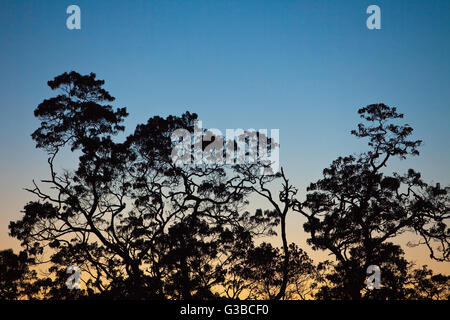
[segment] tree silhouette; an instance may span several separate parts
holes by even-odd
[[[411,169],[404,175],[384,172],[389,160],[418,154],[419,141],[409,140],[413,128],[393,123],[404,116],[384,104],[370,105],[358,111],[370,125],[361,124],[351,133],[358,137],[369,139],[369,150],[358,156],[339,157],[325,170],[323,179],[311,184],[305,202],[296,200],[297,190],[289,181],[282,168],[280,174],[268,170],[271,164],[258,152],[253,162],[228,164],[191,162],[180,166],[173,161],[173,133],[180,129],[187,130],[195,142],[197,114],[188,112],[180,116],[152,117],[121,141],[117,136],[125,130],[123,123],[128,114],[125,108],[115,108],[109,104],[115,101],[94,73],[84,76],[72,71],[56,77],[47,83],[58,95],[40,103],[34,111],[41,124],[32,135],[37,147],[48,153],[49,178],[26,189],[39,198],[24,205],[22,218],[9,224],[10,235],[20,240],[24,250],[17,255],[10,250],[0,251],[0,299],[311,299],[437,299],[448,298],[449,277],[435,274],[425,266],[418,270],[405,259],[403,249],[391,241],[400,234],[411,230],[429,248],[431,258],[441,261],[449,261],[449,230],[446,224],[449,214],[449,189],[430,186],[422,181],[420,174]],[[287,217],[290,212],[300,212],[307,220],[303,228],[309,235],[308,243],[316,250],[328,250],[336,260],[315,265],[304,250],[288,241],[286,229]],[[366,270],[369,265],[378,265],[382,270],[382,289],[369,291],[365,286]],[[67,288],[67,266],[78,265],[82,273],[80,291]],[[75,170],[57,170],[59,160],[68,149],[79,158]],[[271,207],[250,212],[246,210],[252,194]],[[273,247],[265,237],[275,235],[279,226],[282,248]],[[244,138],[249,146],[244,152],[249,156],[251,139],[266,138],[259,134]],[[270,184],[281,182],[281,189],[276,193]],[[267,148],[276,143],[267,138]],[[205,150],[209,144],[203,140],[201,147]],[[198,152],[192,144],[191,154]]]
[[[36,279],[36,273],[29,269],[29,260],[26,253],[22,252],[18,255],[14,254],[12,249],[0,251],[0,299],[5,300],[12,300],[20,298],[30,289],[30,284],[33,279]]]
[[[425,266],[419,269],[415,269],[413,264],[409,262],[405,259],[403,250],[398,246],[391,243],[384,243],[381,248],[377,253],[379,266],[382,271],[382,285],[380,289],[374,290],[363,287],[361,291],[361,298],[365,299],[392,300],[398,300],[449,299],[450,290],[450,277],[439,274],[435,274]],[[346,273],[341,263],[333,264],[328,261],[323,263],[319,266],[319,270],[322,270],[322,277],[319,277],[319,289],[316,293],[316,298],[325,300],[336,299],[348,299],[348,292],[344,285],[346,281],[345,277]],[[359,264],[364,262],[358,259]]]
[[[41,121],[41,125],[32,135],[37,147],[45,150],[49,156],[50,179],[41,182],[50,185],[45,189],[36,183],[30,191],[41,200],[28,203],[25,207],[23,219],[10,223],[11,235],[21,240],[27,254],[39,261],[48,258],[56,267],[52,271],[61,273],[61,269],[70,265],[78,265],[90,278],[84,283],[88,290],[105,297],[135,298],[173,298],[212,297],[211,288],[223,281],[227,271],[253,241],[253,236],[270,233],[272,227],[270,217],[244,211],[247,196],[252,192],[248,177],[241,172],[240,165],[227,166],[195,164],[176,167],[171,158],[173,146],[171,135],[176,129],[186,129],[193,133],[197,115],[188,112],[180,117],[170,116],[165,119],[158,117],[150,118],[146,124],[138,125],[134,133],[121,143],[115,142],[112,137],[125,129],[121,124],[127,115],[126,108],[113,109],[108,103],[115,99],[103,88],[104,81],[95,79],[95,74],[84,76],[72,71],[58,76],[47,84],[54,90],[58,89],[61,94],[42,102],[35,110],[35,114]],[[65,146],[80,154],[77,171],[58,173],[55,169],[55,161]],[[251,165],[257,171],[265,167],[263,163],[258,162]]]
[[[253,246],[247,249],[244,258],[241,263],[235,265],[233,272],[235,276],[232,281],[225,284],[226,292],[226,296],[233,299],[243,296],[244,299],[266,299],[270,300],[287,299],[311,299],[313,296],[313,291],[314,287],[313,282],[317,281],[318,274],[312,261],[305,252],[292,242],[289,247],[289,264],[286,274],[285,267],[285,258],[284,249],[275,248],[269,243],[264,242],[258,246]],[[280,299],[280,290],[284,290]]]
[[[266,296],[272,299],[279,300],[285,298],[290,275],[290,264],[294,264],[291,260],[291,250],[297,247],[294,245],[289,246],[287,238],[286,227],[286,221],[288,213],[292,211],[298,202],[295,198],[298,190],[288,180],[282,167],[280,173],[273,175],[258,174],[253,167],[246,167],[245,174],[251,183],[251,190],[269,203],[272,210],[265,210],[265,215],[270,219],[272,227],[280,225],[283,255],[281,273],[281,279],[279,282],[278,291],[274,296],[270,290],[266,290]],[[275,194],[268,186],[278,178],[281,178],[281,189],[278,193],[278,200]],[[263,212],[259,211],[260,215]]]
[[[403,114],[398,113],[396,109],[382,104],[372,104],[357,111],[369,124],[359,124],[357,130],[353,130],[352,134],[359,138],[368,138],[370,150],[357,156],[338,157],[331,165],[323,171],[324,177],[309,186],[306,202],[296,204],[295,209],[308,219],[303,228],[310,236],[308,242],[315,250],[328,250],[336,259],[333,282],[340,285],[338,297],[348,299],[360,299],[365,286],[366,270],[369,265],[377,265],[381,267],[387,264],[392,271],[404,262],[396,258],[403,250],[388,241],[404,232],[411,231],[420,236],[421,242],[429,248],[431,258],[441,261],[449,261],[449,240],[450,232],[446,224],[450,214],[448,190],[430,186],[423,181],[419,173],[410,168],[404,176],[397,173],[386,175],[384,168],[392,158],[397,157],[401,159],[419,154],[418,148],[422,141],[408,139],[413,130],[410,126],[395,124],[395,120],[403,118]]]

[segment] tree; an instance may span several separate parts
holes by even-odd
[[[272,209],[264,212],[269,221],[272,228],[280,225],[283,255],[281,273],[282,277],[279,283],[277,294],[273,295],[266,292],[266,296],[271,299],[278,300],[285,298],[290,276],[290,264],[294,263],[291,259],[291,249],[296,248],[294,245],[290,247],[287,239],[286,226],[286,221],[288,213],[292,211],[298,202],[295,198],[298,190],[291,184],[287,178],[283,169],[278,173],[258,174],[255,167],[249,166],[245,166],[242,171],[251,183],[251,190],[256,194],[269,203]],[[281,188],[276,199],[276,194],[270,189],[269,185],[279,178],[281,179]],[[259,210],[259,215],[263,212]]]
[[[123,123],[128,114],[125,108],[115,108],[109,104],[115,100],[93,73],[85,76],[70,71],[56,77],[47,84],[60,93],[38,105],[34,114],[42,123],[32,135],[37,147],[47,152],[50,176],[28,190],[39,199],[25,204],[22,218],[9,224],[10,235],[20,240],[24,250],[18,255],[6,250],[0,253],[0,298],[93,299],[208,299],[229,298],[306,299],[314,296],[329,299],[398,299],[440,298],[448,295],[448,277],[433,274],[428,268],[415,269],[403,258],[403,249],[390,241],[403,232],[414,231],[428,248],[433,259],[449,261],[448,239],[450,234],[446,224],[449,217],[448,190],[427,185],[412,168],[405,175],[385,173],[384,168],[391,158],[418,155],[419,141],[407,140],[413,130],[407,125],[397,125],[391,122],[404,116],[393,108],[380,104],[360,109],[360,115],[372,125],[360,124],[354,135],[369,139],[370,150],[358,156],[339,157],[324,172],[324,178],[310,185],[306,200],[302,203],[296,199],[297,190],[289,181],[282,168],[280,174],[269,171],[270,164],[257,153],[254,160],[244,164],[192,163],[180,165],[173,161],[173,151],[177,142],[172,134],[181,128],[190,133],[195,132],[197,115],[186,111],[182,116],[152,117],[120,142],[118,136],[125,129]],[[288,212],[300,212],[308,221],[303,225],[313,249],[330,251],[337,261],[314,266],[306,252],[287,240],[286,223]],[[380,265],[383,275],[383,289],[369,292],[364,286],[367,265]],[[67,266],[77,265],[82,271],[82,291],[66,288]],[[79,156],[75,170],[56,170],[59,158],[68,149]],[[246,208],[253,193],[270,204],[270,209],[249,213]],[[282,248],[275,248],[266,242],[256,245],[258,237],[273,235],[279,225]],[[44,278],[38,278],[36,270],[50,265]],[[281,181],[281,189],[275,193],[269,186],[276,181]],[[262,138],[256,135],[245,138],[251,151],[249,139]],[[191,154],[199,151],[191,144]],[[202,151],[209,146],[203,140]],[[267,148],[274,144],[269,138]],[[195,141],[195,133],[189,137]]]
[[[446,276],[441,274],[433,274],[432,270],[428,269],[426,265],[419,269],[415,269],[411,271],[407,284],[413,288],[409,290],[408,299],[419,299],[450,300],[450,276]]]
[[[33,181],[34,188],[28,190],[40,199],[25,205],[23,218],[9,225],[11,235],[21,240],[26,252],[38,262],[48,261],[54,265],[51,270],[59,276],[68,265],[78,265],[89,280],[83,279],[87,292],[103,297],[124,298],[174,298],[212,297],[212,287],[221,282],[233,264],[253,241],[253,237],[271,232],[270,217],[249,213],[243,209],[252,190],[247,176],[241,174],[240,165],[229,166],[196,164],[181,166],[174,165],[171,155],[174,144],[170,137],[176,129],[185,129],[192,133],[197,115],[188,112],[179,117],[174,116],[150,118],[146,124],[138,125],[134,133],[123,142],[115,142],[112,137],[125,129],[122,123],[127,114],[125,108],[114,109],[109,103],[115,100],[103,87],[104,81],[96,79],[95,73],[84,76],[72,71],[56,77],[47,84],[54,90],[59,90],[60,94],[39,104],[34,115],[41,120],[41,125],[32,135],[37,147],[47,151],[51,178],[41,181],[49,187],[44,188]],[[67,147],[79,153],[78,168],[74,171],[57,172],[54,167],[57,156]],[[253,167],[260,170],[264,165],[256,162]]]
[[[418,235],[421,243],[428,247],[431,258],[441,261],[449,261],[449,243],[450,231],[446,224],[449,218],[449,196],[447,190],[425,184],[419,173],[410,168],[404,176],[397,173],[386,175],[385,168],[390,160],[396,157],[402,159],[419,154],[420,140],[408,140],[413,130],[409,125],[399,125],[394,122],[404,117],[396,109],[382,104],[372,104],[357,111],[369,124],[359,124],[357,130],[353,130],[352,134],[359,138],[368,138],[369,150],[357,156],[340,157],[332,162],[331,166],[323,171],[324,177],[308,187],[309,192],[305,201],[296,203],[295,209],[308,219],[303,228],[309,235],[308,243],[316,250],[327,250],[336,258],[336,264],[332,282],[340,284],[339,298],[352,299],[361,299],[368,265],[389,265],[391,270],[398,269],[403,261],[393,258],[402,252],[400,248],[390,243],[390,240],[403,233],[409,231]]]
[[[450,287],[450,277],[440,274],[435,274],[425,266],[419,269],[414,268],[414,264],[409,262],[405,259],[403,250],[397,245],[390,243],[384,243],[377,254],[380,258],[378,263],[382,271],[381,288],[369,290],[366,286],[361,290],[361,299],[392,300],[403,300],[448,299]],[[327,261],[320,266],[322,275],[319,282],[319,289],[316,293],[316,298],[328,300],[333,299],[348,299],[348,293],[344,285],[346,280],[344,269],[341,263],[334,264]],[[364,261],[358,260],[360,264]],[[364,278],[363,274],[360,278]]]
[[[282,299],[312,299],[315,287],[317,272],[312,260],[308,257],[307,253],[292,242],[289,246],[289,262],[287,273],[285,271],[285,256],[283,248],[275,248],[269,243],[264,242],[257,246],[253,246],[247,249],[241,263],[235,265],[232,273],[236,276],[230,281],[225,284],[225,293],[227,297],[235,299],[237,298],[250,299],[267,299],[271,300],[278,299],[280,289],[284,287],[283,292]],[[286,280],[286,286],[282,285]]]
[[[21,298],[24,294],[26,292],[30,289],[31,281],[36,278],[36,273],[29,269],[29,258],[25,252],[21,252],[17,255],[13,253],[12,249],[9,249],[0,251],[0,300],[13,300]]]

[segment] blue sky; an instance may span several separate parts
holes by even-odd
[[[357,109],[368,104],[382,102],[399,108],[424,144],[420,158],[395,164],[395,168],[403,169],[412,166],[421,171],[426,180],[450,184],[450,136],[449,123],[450,79],[450,1],[401,0],[389,1],[95,1],[42,1],[0,1],[0,151],[0,193],[3,211],[0,220],[0,243],[10,244],[6,234],[8,221],[20,217],[19,210],[30,196],[20,188],[30,185],[32,179],[46,177],[45,155],[34,147],[29,134],[39,125],[33,117],[33,110],[43,99],[53,95],[45,83],[62,72],[73,70],[82,73],[95,72],[99,78],[106,80],[106,87],[116,99],[115,107],[127,106],[130,115],[126,122],[129,132],[153,115],[180,114],[187,110],[198,113],[204,127],[227,128],[280,128],[281,163],[301,191],[310,182],[320,177],[321,170],[338,156],[364,150],[364,143],[356,141],[349,133],[358,122]],[[382,30],[367,30],[366,25],[366,7],[376,3],[381,9]],[[66,7],[76,3],[81,9],[81,30],[67,30],[66,25]]]

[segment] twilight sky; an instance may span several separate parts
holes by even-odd
[[[22,205],[34,198],[21,188],[31,186],[31,181],[47,177],[46,155],[36,148],[30,136],[39,123],[33,118],[33,110],[43,99],[54,95],[45,83],[62,72],[74,70],[82,74],[92,72],[106,81],[106,87],[116,99],[114,106],[126,106],[130,114],[126,122],[127,132],[154,115],[180,114],[187,110],[198,113],[204,127],[225,128],[275,128],[280,130],[280,160],[291,180],[300,190],[299,198],[303,199],[305,187],[321,176],[322,169],[338,156],[366,150],[364,142],[358,141],[348,133],[359,121],[356,111],[360,107],[379,102],[398,107],[415,131],[415,138],[424,140],[420,158],[395,163],[388,171],[414,168],[421,171],[426,181],[450,185],[450,129],[450,0],[334,1],[314,0],[294,1],[80,1],[2,1],[0,5],[0,209],[0,249],[16,247],[18,242],[8,237],[8,222],[19,218]],[[76,3],[81,9],[81,30],[67,30],[66,25],[66,7]],[[450,273],[450,264],[433,264],[426,257],[426,251],[421,249],[407,249],[407,257],[420,263],[428,263],[441,272]],[[366,26],[366,7],[376,3],[381,9],[381,30],[369,30]],[[301,228],[302,219],[292,217],[289,226],[289,240],[303,244],[306,237]],[[72,162],[68,156],[60,167],[70,168]]]

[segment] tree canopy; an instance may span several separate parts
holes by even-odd
[[[428,247],[431,258],[442,262],[449,261],[449,189],[428,185],[413,168],[402,174],[385,172],[390,159],[419,155],[420,140],[411,140],[412,127],[397,123],[404,116],[395,108],[380,104],[370,105],[357,111],[366,122],[351,133],[357,137],[368,139],[369,150],[358,155],[340,157],[323,171],[323,178],[309,186],[305,200],[301,201],[283,169],[277,174],[263,169],[271,164],[259,160],[249,163],[219,164],[192,163],[179,167],[172,159],[173,144],[172,133],[179,128],[194,132],[197,114],[188,112],[180,116],[152,117],[145,123],[137,125],[133,133],[120,141],[119,135],[125,128],[123,123],[128,114],[126,108],[115,108],[110,104],[115,100],[94,73],[84,76],[73,71],[56,77],[47,84],[57,95],[40,103],[34,113],[41,125],[32,135],[37,147],[48,154],[49,177],[27,189],[38,199],[25,205],[22,218],[9,224],[10,235],[20,240],[23,250],[17,255],[10,250],[0,251],[0,299],[7,299],[271,299],[440,299],[448,294],[449,277],[434,273],[426,267],[417,269],[405,259],[403,249],[392,241],[403,232],[415,233],[419,243]],[[304,229],[312,249],[330,252],[334,260],[315,264],[308,256],[306,249],[288,241],[286,227],[287,215],[300,215],[306,219]],[[365,286],[366,270],[369,265],[378,265],[382,271],[382,289],[369,291]],[[83,285],[79,291],[66,288],[67,267],[73,265],[80,267]],[[78,156],[77,167],[72,170],[57,171],[59,155],[66,149]],[[275,248],[268,242],[279,232],[282,248]],[[248,204],[255,198],[259,209],[249,213]],[[282,185],[279,191],[274,190],[277,181]],[[37,276],[45,268],[45,276]]]

